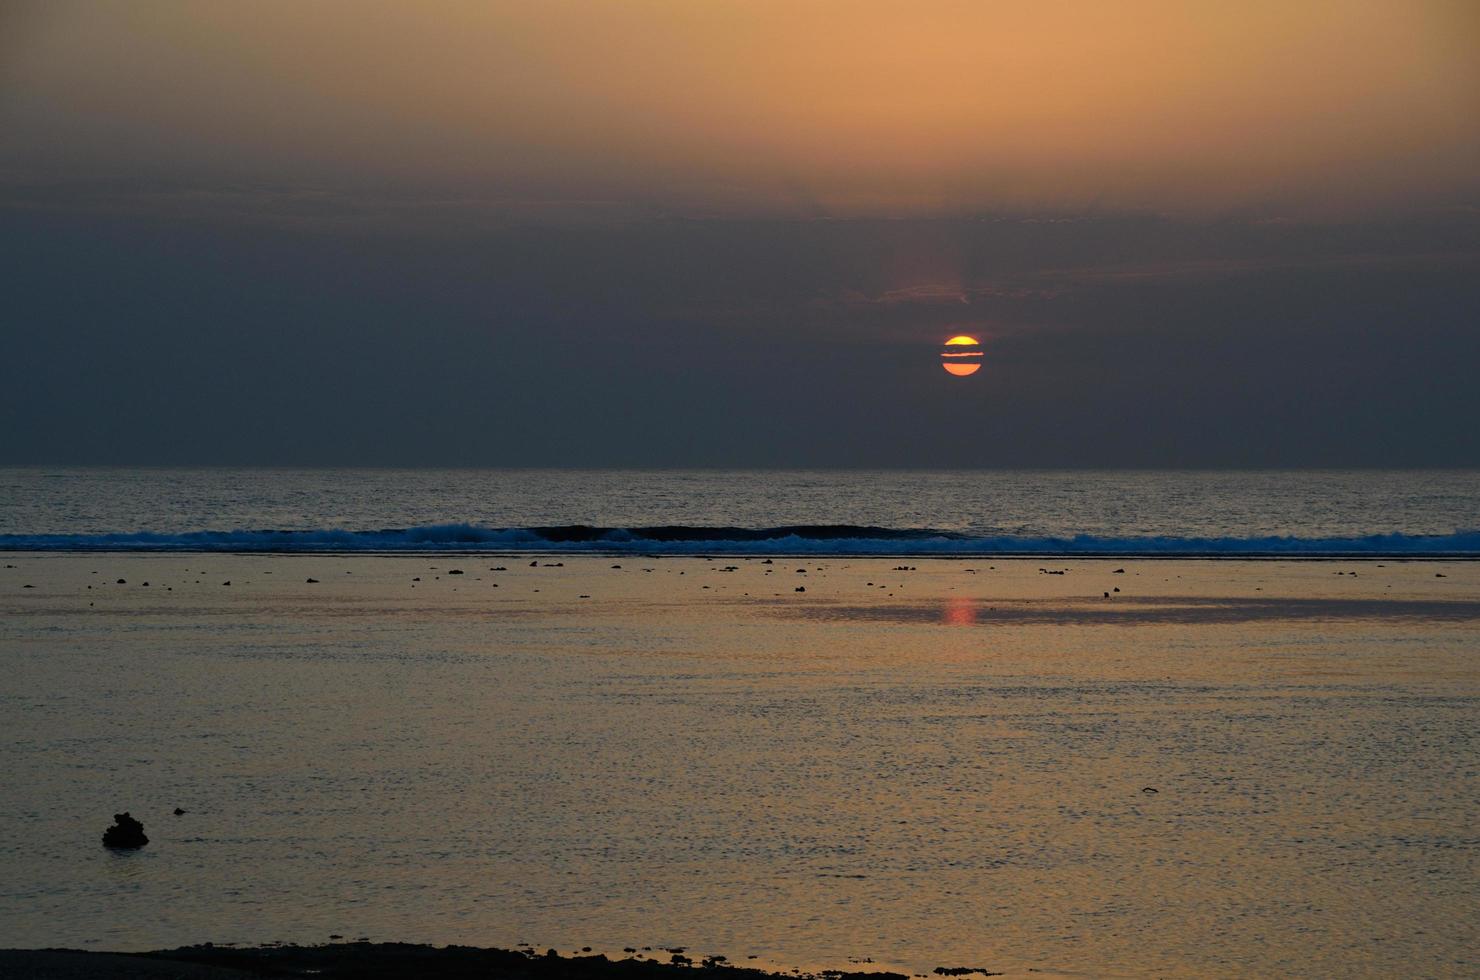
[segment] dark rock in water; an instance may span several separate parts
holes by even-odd
[[[620,569],[623,567],[619,564],[615,564],[610,566],[611,569]]]
[[[320,580],[310,577],[306,579],[306,584],[318,584]]]
[[[531,561],[529,565],[529,567],[537,567],[539,563],[538,563],[537,559],[536,561]]]
[[[1119,568],[1114,570],[1113,570],[1112,574],[1125,574],[1125,568]]]
[[[1443,573],[1436,573],[1435,576],[1437,578],[1445,578],[1448,576]]]
[[[806,590],[804,586],[799,586],[794,589],[795,592],[805,592]]]
[[[126,584],[126,580],[122,578],[118,578],[120,579],[117,579],[116,584]]]
[[[1149,795],[1158,794],[1159,792],[1156,788],[1148,786],[1142,788],[1141,793]]]
[[[1113,587],[1113,591],[1118,593],[1121,590],[1117,587]]]
[[[415,577],[411,580],[414,582],[418,582],[422,581],[420,577]]]
[[[30,584],[26,584],[21,587],[24,589],[33,589],[34,585]]]
[[[1103,595],[1106,599],[1110,597],[1110,593],[1108,592],[1104,592]]]
[[[1000,976],[1005,974],[988,970],[984,968],[977,968],[955,967],[951,968],[941,967],[936,967],[933,971],[934,974],[944,976],[960,976],[972,974],[976,974],[984,976]]]
[[[464,571],[460,569],[452,569],[447,572],[448,575],[463,575]]]
[[[180,807],[176,807],[173,812],[176,816],[184,815],[188,812]]]
[[[148,843],[148,839],[145,835],[142,823],[132,817],[128,812],[114,815],[114,825],[105,830],[102,840],[104,846],[117,849],[133,849],[142,847]]]
[[[223,586],[230,586],[232,581],[228,580],[227,580],[222,583]]]

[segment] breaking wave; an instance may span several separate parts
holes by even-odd
[[[1263,536],[1259,537],[1101,536],[1044,537],[970,534],[952,531],[837,525],[800,525],[760,528],[673,526],[613,528],[578,525],[492,529],[463,523],[374,530],[257,530],[75,534],[0,534],[0,551],[101,552],[252,552],[275,553],[413,552],[565,553],[711,555],[876,555],[965,557],[1026,555],[1043,556],[1210,557],[1480,557],[1480,529],[1437,535],[1378,534],[1340,537]]]

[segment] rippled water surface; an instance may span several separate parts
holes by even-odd
[[[614,527],[673,525],[757,528],[804,524],[936,529],[980,535],[1055,536],[1338,537],[1383,534],[1435,535],[1480,530],[1480,471],[1149,472],[1079,471],[712,471],[71,469],[0,469],[0,534],[94,534],[141,531],[375,529],[462,523],[495,528],[580,524]]]
[[[0,575],[0,722],[7,737],[0,777],[0,945],[142,949],[202,941],[321,941],[330,936],[570,948],[674,945],[789,966],[845,965],[858,958],[926,973],[936,965],[1131,975],[1475,975],[1477,963],[1480,569],[1474,562],[1008,561],[791,561],[563,558],[560,567],[422,556],[20,555]],[[140,815],[153,841],[137,854],[111,854],[97,843],[111,813]]]

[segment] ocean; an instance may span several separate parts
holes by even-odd
[[[1262,472],[1042,471],[720,471],[69,469],[0,469],[0,550],[377,552],[382,551],[574,552],[679,554],[916,555],[1067,554],[1207,555],[1480,555],[1480,471],[1270,471]]]
[[[327,942],[336,937],[667,956],[666,948],[786,969],[986,969],[1012,976],[1475,976],[1480,946],[1480,562],[1470,561],[1480,508],[1476,473],[906,473],[95,470],[31,469],[0,472],[0,947],[141,950],[201,943]],[[101,832],[123,810],[142,821],[151,842],[136,852],[104,849]]]

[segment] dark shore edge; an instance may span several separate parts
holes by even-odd
[[[780,973],[733,964],[721,956],[702,956],[679,949],[657,949],[615,960],[600,953],[561,955],[554,950],[508,949],[358,941],[309,946],[285,945],[242,947],[206,944],[149,952],[128,953],[55,949],[0,949],[0,977],[62,980],[89,977],[141,980],[227,980],[245,977],[278,977],[385,980],[420,977],[496,980],[613,980],[657,980],[693,977],[696,973],[733,980],[910,980],[905,973],[866,970],[830,970]],[[941,967],[934,972],[941,975],[995,976],[987,970]]]
[[[711,560],[715,559],[840,561],[860,559],[936,561],[1033,560],[1239,561],[1295,562],[1360,561],[1406,563],[1480,561],[1480,552],[1461,551],[1428,553],[1361,551],[1357,552],[1209,551],[993,551],[946,553],[926,552],[775,552],[711,550],[691,553],[631,550],[527,551],[495,551],[472,548],[443,548],[374,550],[343,549],[339,550],[287,549],[85,548],[8,548],[0,544],[0,554],[30,557],[71,556],[116,556],[321,557],[356,558],[381,557],[419,558],[438,557],[486,558],[490,560],[612,558],[655,560]]]

